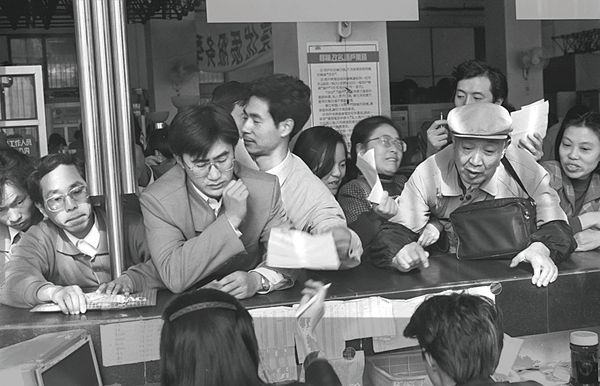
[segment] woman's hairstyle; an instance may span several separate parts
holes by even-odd
[[[364,144],[375,130],[379,127],[385,124],[389,125],[397,131],[400,139],[403,139],[400,130],[396,125],[389,117],[381,116],[371,116],[360,121],[354,126],[351,137],[350,161],[347,166],[347,170],[345,182],[356,178],[359,172],[356,166],[357,158],[357,152],[356,150],[357,144]]]
[[[590,109],[583,105],[575,105],[568,110],[564,117],[556,137],[555,142],[555,159],[560,162],[559,150],[566,128],[570,126],[587,126],[580,123],[583,117],[587,115],[590,111]],[[597,130],[596,132],[598,135],[599,133]]]
[[[404,336],[418,339],[421,348],[432,356],[443,371],[458,384],[465,384],[472,380],[486,378],[493,374],[498,364],[503,345],[503,332],[502,317],[494,303],[490,299],[480,296],[456,293],[449,295],[440,295],[429,298],[418,307],[404,331]]]
[[[326,126],[315,126],[302,131],[299,135],[294,147],[293,153],[300,157],[317,177],[322,178],[328,174],[334,166],[336,149],[338,142],[343,145],[345,154],[347,155],[347,148],[343,136],[333,128]]]
[[[258,347],[251,316],[245,308],[231,295],[214,289],[200,289],[182,294],[173,300],[166,308],[163,314],[164,323],[162,328],[160,346],[161,368],[161,385],[166,386],[208,386],[231,385],[264,385],[258,375],[259,358]]]

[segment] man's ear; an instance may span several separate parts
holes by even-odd
[[[493,102],[495,103],[493,104],[502,105],[504,101],[504,99],[503,98],[499,98]]]
[[[402,144],[402,151],[403,153],[407,151],[407,143],[405,141],[401,140]]]
[[[511,142],[511,138],[509,137],[505,142],[504,149],[503,147],[502,153],[502,157],[504,157],[507,150]]]
[[[35,203],[35,205],[40,212],[44,217],[44,218],[48,218],[49,217],[47,212],[44,207],[44,206],[37,203]]]
[[[361,143],[357,143],[355,147],[355,148],[357,155],[362,155],[366,151],[366,147],[365,145]]]
[[[294,128],[295,123],[293,119],[291,118],[287,118],[279,123],[278,125],[278,129],[281,137],[290,137],[292,132]]]

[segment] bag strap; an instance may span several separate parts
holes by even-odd
[[[535,203],[535,201],[528,192],[518,175],[511,164],[506,157],[502,157],[501,161],[505,168],[508,173],[512,176],[527,195],[530,200],[534,203]]]

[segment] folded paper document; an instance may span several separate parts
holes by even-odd
[[[339,268],[340,262],[337,252],[332,234],[328,233],[317,235],[312,235],[308,233],[296,230],[287,230],[276,228],[271,230],[268,244],[266,262],[268,266],[282,268],[286,268],[297,269],[302,268],[318,270],[335,270]]]
[[[534,132],[538,134],[543,138],[545,137],[548,123],[549,104],[548,101],[539,100],[535,102],[524,106],[519,110],[512,112],[511,115],[513,121],[512,126],[513,130],[511,136],[513,143],[518,144],[519,140],[528,136],[533,136]]]
[[[371,202],[378,204],[380,204],[382,199],[383,192],[383,188],[377,172],[375,160],[374,149],[371,149],[363,154],[359,154],[357,158],[357,166],[369,184],[372,190],[370,194],[367,199]]]

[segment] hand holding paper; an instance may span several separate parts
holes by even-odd
[[[543,139],[546,134],[548,119],[549,105],[548,101],[539,100],[535,102],[524,106],[520,109],[511,113],[511,117],[513,121],[512,126],[513,130],[511,136],[513,143],[517,144],[521,139],[525,140],[529,136],[533,137],[536,132]]]
[[[382,195],[384,191],[377,172],[375,160],[374,149],[371,149],[363,154],[358,154],[357,161],[357,166],[369,184],[372,189],[368,199],[369,201],[377,204],[381,203],[383,198]]]
[[[267,250],[266,264],[271,267],[298,269],[303,268],[319,270],[337,270],[340,265],[340,261],[333,236],[329,233],[314,235],[297,230],[286,230],[278,228],[273,228],[270,233]]]

